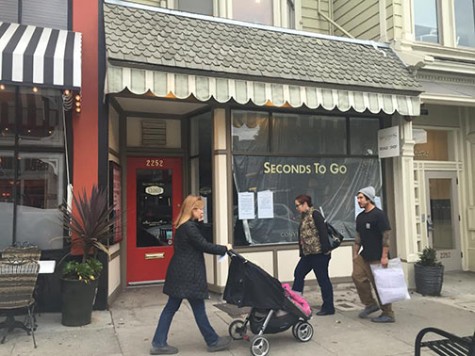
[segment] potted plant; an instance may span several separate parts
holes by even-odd
[[[416,292],[417,292],[423,295],[440,296],[443,282],[444,266],[437,259],[436,249],[429,247],[425,247],[420,255],[420,260],[415,265],[415,276]]]
[[[109,206],[106,191],[93,186],[89,196],[85,191],[73,197],[72,211],[67,205],[63,205],[59,208],[62,213],[64,227],[69,233],[67,237],[71,245],[71,249],[80,253],[76,256],[72,256],[71,252],[64,257],[70,257],[64,264],[62,271],[61,287],[62,311],[62,324],[68,326],[77,326],[86,325],[91,322],[92,310],[97,290],[98,279],[102,270],[102,264],[98,259],[98,252],[102,251],[108,255],[107,245],[113,235],[114,221],[111,217],[113,206]],[[64,258],[58,265],[63,263]]]

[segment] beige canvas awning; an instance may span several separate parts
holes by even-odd
[[[420,112],[420,100],[418,96],[401,95],[392,93],[380,93],[356,90],[347,90],[338,88],[294,85],[236,79],[150,70],[116,66],[108,64],[105,93],[117,93],[127,90],[135,94],[140,95],[149,92],[158,97],[184,99],[192,97],[204,102],[213,99],[220,103],[225,103],[233,100],[240,104],[251,102],[259,106],[291,107],[296,108],[305,106],[311,109],[322,108],[329,110],[337,109],[344,112],[353,109],[358,112],[363,112],[367,110],[375,114],[381,112],[392,114],[397,111],[402,115],[417,116]]]

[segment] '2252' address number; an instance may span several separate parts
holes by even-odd
[[[160,159],[147,159],[145,162],[145,166],[148,167],[163,167],[164,165],[164,160]]]

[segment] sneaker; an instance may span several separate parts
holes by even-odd
[[[176,354],[178,353],[178,349],[175,347],[168,345],[163,346],[159,346],[157,347],[152,345],[151,349],[150,350],[150,355],[157,355],[172,354]]]
[[[223,350],[227,349],[230,345],[232,341],[232,339],[230,336],[226,336],[224,337],[219,337],[216,343],[213,345],[207,347],[208,352],[214,352]]]
[[[371,319],[372,322],[379,323],[393,323],[395,322],[395,318],[388,315],[381,314],[380,316],[376,317]]]
[[[358,316],[360,317],[358,318],[366,318],[371,314],[379,310],[380,309],[379,306],[375,305],[369,305],[371,306],[366,306],[365,309],[360,312]]]

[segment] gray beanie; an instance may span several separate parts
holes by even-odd
[[[367,197],[370,201],[374,203],[375,199],[375,188],[371,186],[369,186],[364,188],[363,188],[358,191],[358,193],[361,193]]]

